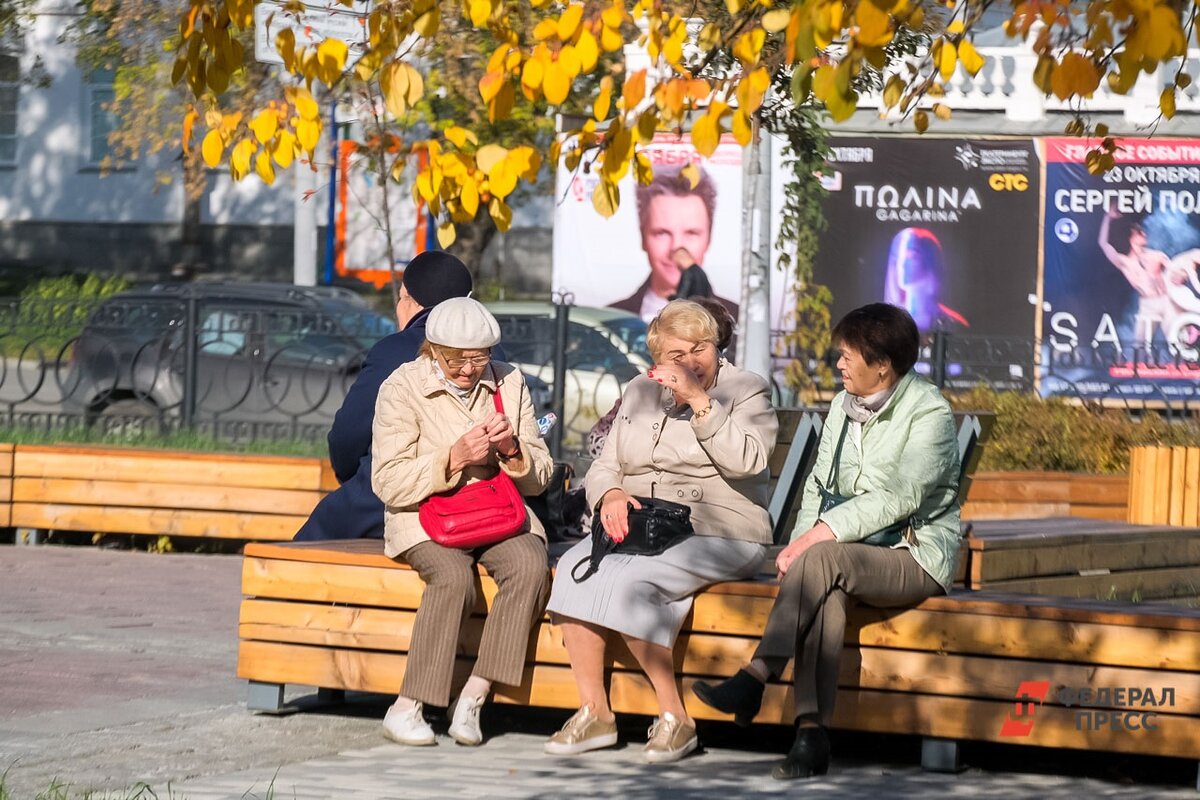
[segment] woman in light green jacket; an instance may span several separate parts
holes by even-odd
[[[919,352],[919,332],[911,316],[897,307],[880,303],[853,310],[834,327],[833,340],[841,353],[838,363],[845,391],[835,397],[827,418],[815,465],[805,486],[801,510],[789,544],[778,555],[779,592],[753,660],[733,677],[716,686],[697,681],[694,692],[704,702],[748,725],[760,708],[765,681],[781,673],[793,656],[797,737],[787,756],[771,773],[780,780],[826,773],[830,752],[826,730],[832,720],[848,602],[853,601],[877,607],[907,606],[950,589],[960,540],[958,492],[960,465],[952,410],[936,388],[911,371]]]

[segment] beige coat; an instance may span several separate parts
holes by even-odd
[[[419,504],[432,495],[493,476],[498,466],[511,476],[522,495],[533,496],[544,491],[553,468],[553,459],[538,432],[531,397],[520,372],[507,363],[492,361],[494,373],[487,371],[464,403],[445,386],[431,358],[421,357],[398,368],[383,382],[377,398],[372,441],[372,488],[385,505],[385,554],[394,558],[416,544],[429,540],[418,519]],[[511,419],[520,445],[521,457],[502,464],[493,455],[489,466],[474,466],[447,475],[451,447],[455,441],[494,410],[492,396],[498,386],[506,415]],[[531,510],[527,508],[527,530],[545,537],[544,530]]]
[[[590,466],[586,482],[588,502],[594,509],[606,491],[619,487],[633,495],[651,496],[690,505],[695,533],[765,544],[771,544],[771,524],[768,512],[768,460],[776,441],[778,421],[770,400],[769,384],[757,375],[724,362],[719,369],[716,381],[708,393],[712,400],[712,411],[696,420],[689,406],[667,411],[672,403],[672,393],[644,375],[634,379],[626,388],[620,408],[600,458]]]

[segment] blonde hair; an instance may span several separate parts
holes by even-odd
[[[710,312],[699,304],[689,300],[680,299],[669,302],[650,324],[647,333],[647,345],[656,362],[661,356],[662,340],[667,337],[674,337],[695,343],[706,342],[716,345],[719,338],[719,329],[716,321]]]

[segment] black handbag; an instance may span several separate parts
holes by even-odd
[[[593,514],[591,555],[580,560],[571,570],[571,575],[577,584],[589,578],[597,571],[604,557],[610,553],[633,555],[658,555],[694,534],[688,506],[662,499],[634,496],[643,507],[639,510],[629,503],[628,534],[621,542],[614,541],[604,529],[599,513]],[[587,565],[587,569],[582,575],[578,574],[580,568]]]
[[[850,419],[846,416],[839,436],[829,474],[826,481],[830,488],[822,484],[818,476],[815,480],[820,498],[819,514],[823,514],[829,510],[851,499],[853,496],[840,494],[838,487],[838,475],[842,450],[849,426]],[[915,531],[945,515],[953,506],[954,500],[929,518],[919,518],[915,514],[873,533],[860,541],[865,544],[890,547],[902,541],[910,528]]]

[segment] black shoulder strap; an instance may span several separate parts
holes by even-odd
[[[829,475],[826,482],[826,489],[834,494],[838,494],[839,490],[837,486],[841,455],[848,430],[850,419],[846,415],[841,429],[831,465]]]

